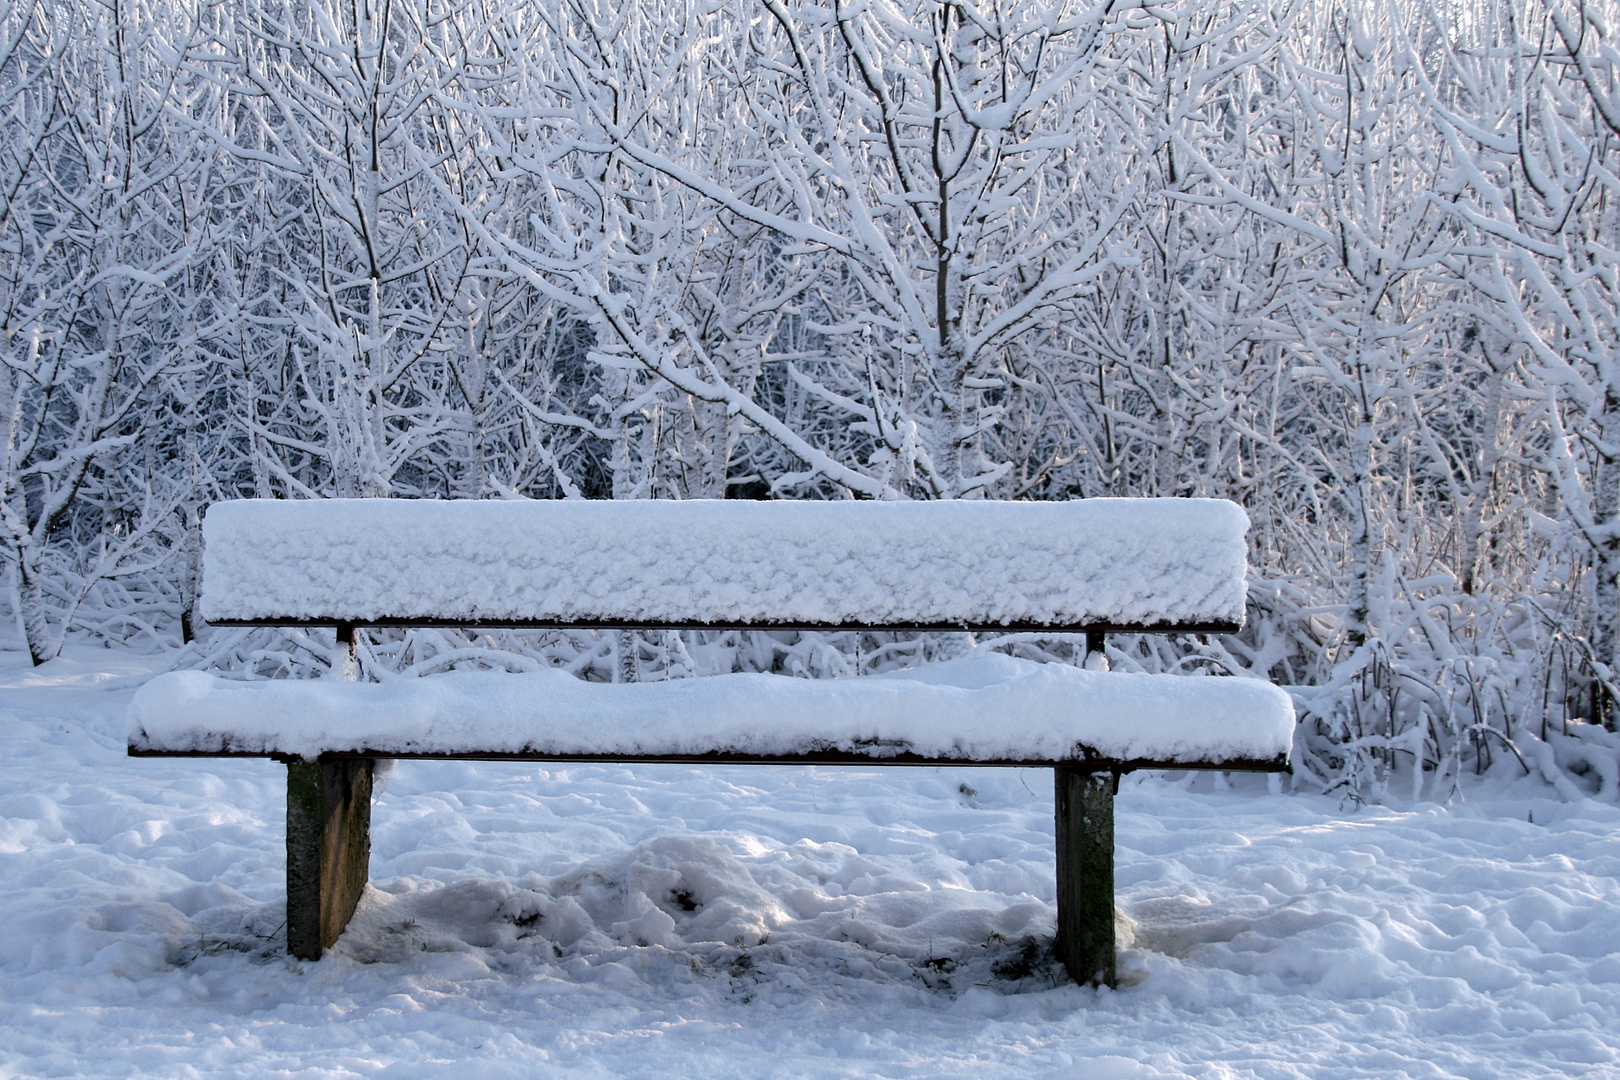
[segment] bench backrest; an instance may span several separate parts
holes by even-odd
[[[743,628],[1234,632],[1244,619],[1247,516],[1230,501],[1194,499],[1098,499],[1064,502],[427,501],[381,500],[238,501],[215,504],[206,515],[201,615],[215,625],[440,625],[526,627]]]

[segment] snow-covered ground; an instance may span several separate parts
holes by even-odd
[[[1478,785],[1459,806],[1347,811],[1321,797],[1269,793],[1263,778],[1219,792],[1211,782],[1128,777],[1118,799],[1118,895],[1132,923],[1118,991],[1081,989],[1060,979],[1048,955],[1053,895],[1050,774],[1042,770],[568,767],[406,762],[393,773],[376,803],[371,890],[338,949],[316,964],[281,955],[283,769],[267,761],[126,759],[124,706],[159,658],[87,647],[32,672],[17,653],[0,654],[0,1076],[450,1077],[641,1076],[655,1077],[1462,1077],[1615,1076],[1620,1067],[1620,810],[1558,801],[1539,781]]]

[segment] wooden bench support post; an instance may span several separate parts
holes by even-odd
[[[290,955],[314,961],[339,938],[354,911],[368,878],[370,813],[374,762],[368,758],[288,762],[287,802],[287,938]]]
[[[1118,777],[1109,772],[1091,772],[1072,767],[1055,767],[1057,923],[1056,954],[1076,983],[1116,985],[1114,875],[1114,832],[1113,801]]]

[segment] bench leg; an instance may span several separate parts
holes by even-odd
[[[1060,766],[1055,769],[1056,873],[1058,918],[1056,952],[1076,983],[1116,985],[1114,877],[1114,834],[1113,801],[1118,779],[1113,775]]]
[[[358,902],[368,878],[370,813],[374,762],[368,758],[288,762],[287,831],[287,937],[289,954],[302,959],[316,960],[340,937]]]

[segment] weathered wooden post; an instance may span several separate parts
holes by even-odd
[[[1114,833],[1113,802],[1118,776],[1110,772],[1093,772],[1070,766],[1057,766],[1055,771],[1056,869],[1058,922],[1056,952],[1076,983],[1116,985],[1114,877]]]
[[[1116,985],[1114,875],[1114,834],[1113,799],[1118,787],[1118,773],[1093,771],[1071,766],[1057,766],[1055,772],[1056,875],[1058,918],[1056,953],[1076,983]],[[1105,663],[1105,632],[1086,632],[1086,668]]]
[[[288,760],[286,840],[287,846],[287,938],[290,955],[314,961],[341,936],[364,890],[369,871],[369,829],[375,760],[367,758]],[[343,623],[337,630],[338,645],[347,647],[341,678],[355,679],[355,626]]]
[[[287,929],[289,953],[302,959],[317,960],[341,935],[368,881],[373,760],[366,758],[288,761],[287,828]]]

